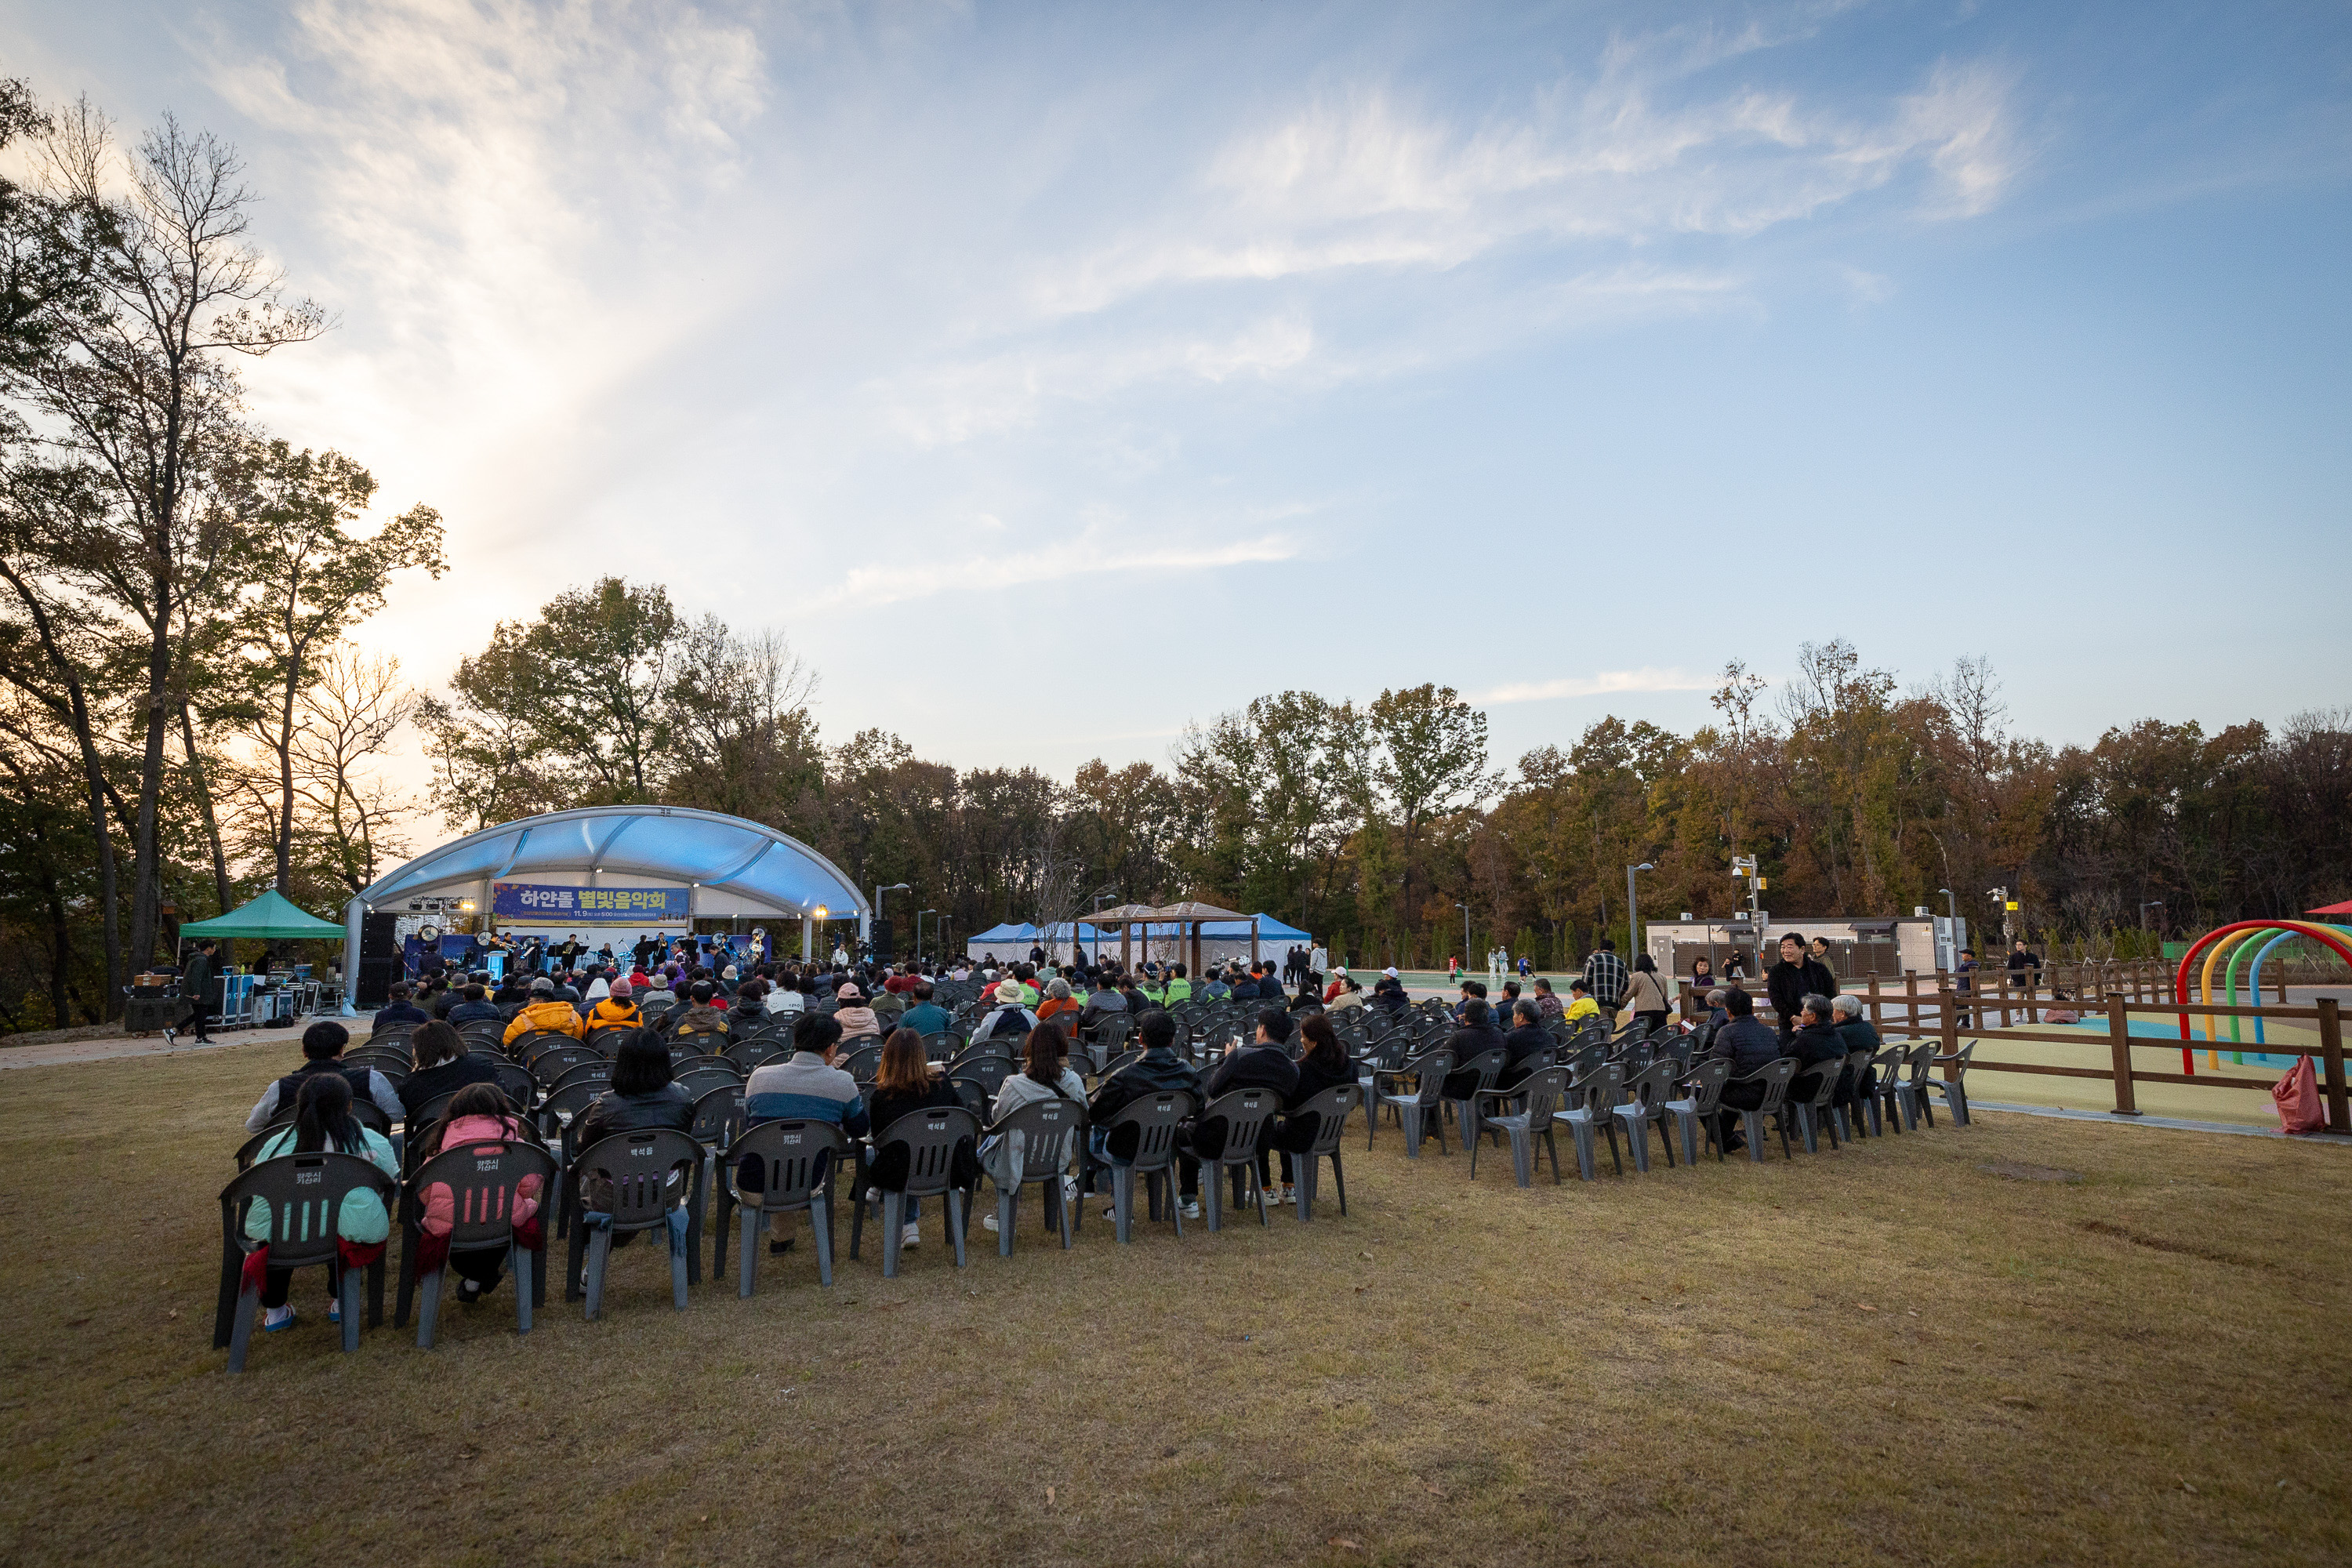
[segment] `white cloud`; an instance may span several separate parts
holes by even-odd
[[[1605,672],[1588,677],[1574,677],[1504,685],[1473,698],[1478,703],[1496,705],[1633,692],[1667,692],[1707,689],[1716,683],[1713,679],[1696,677],[1679,670],[1645,667],[1638,669]]]
[[[1097,525],[1070,539],[1045,542],[1034,535],[1002,551],[951,559],[898,560],[887,564],[853,568],[837,584],[803,601],[801,606],[813,611],[847,605],[862,608],[950,594],[975,595],[1098,574],[1183,574],[1294,559],[1300,552],[1300,542],[1283,533],[1271,533],[1220,543],[1207,543],[1126,528],[1115,532]]]

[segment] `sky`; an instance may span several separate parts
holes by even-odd
[[[451,574],[404,582],[362,636],[429,689],[505,618],[604,574],[663,583],[683,609],[785,634],[822,676],[817,714],[829,741],[877,726],[963,767],[1164,760],[1185,726],[1285,688],[1347,698],[1435,680],[1485,707],[1498,763],[1616,713],[1689,731],[1727,659],[1779,679],[1804,644],[1843,637],[1909,686],[1988,656],[2020,729],[2063,743],[2147,716],[2218,725],[2352,701],[2326,590],[2351,569],[2352,21],[2343,5],[1912,4],[1468,5],[509,3],[499,0],[310,0],[289,5],[0,0],[0,66],[53,101],[87,94],[132,134],[168,110],[238,145],[257,190],[256,238],[337,330],[250,373],[254,415],[276,435],[352,455],[377,476],[381,515],[427,501],[446,520]]]

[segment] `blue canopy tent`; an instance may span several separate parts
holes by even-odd
[[[868,935],[873,907],[840,869],[814,849],[777,830],[747,819],[684,807],[615,805],[546,814],[478,830],[412,859],[363,889],[345,908],[346,1014],[357,994],[364,916],[398,910],[428,896],[463,894],[499,924],[612,930],[690,929],[698,917],[798,918],[811,952],[818,921],[856,918],[861,941]]]

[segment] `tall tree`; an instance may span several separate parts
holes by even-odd
[[[251,733],[275,760],[278,795],[274,832],[275,887],[280,894],[289,893],[298,799],[297,760],[303,746],[307,693],[319,674],[318,664],[354,624],[379,610],[394,573],[416,568],[437,579],[445,568],[440,519],[430,507],[415,506],[368,536],[349,531],[372,500],[376,483],[365,469],[340,453],[297,450],[280,439],[253,444],[237,463],[236,552],[242,580],[236,626],[256,700]]]
[[[284,298],[279,279],[249,239],[252,195],[234,151],[207,133],[187,132],[167,115],[127,159],[117,153],[110,122],[83,100],[42,142],[44,192],[91,259],[97,299],[89,308],[51,309],[43,315],[44,342],[11,372],[11,392],[30,408],[34,432],[93,477],[109,503],[67,535],[50,540],[53,558],[143,629],[143,689],[136,718],[142,743],[134,826],[129,958],[142,963],[153,953],[160,901],[158,829],[164,784],[164,746],[174,715],[174,630],[198,476],[234,428],[238,392],[229,356],[257,357],[315,336],[328,324],[318,306]]]

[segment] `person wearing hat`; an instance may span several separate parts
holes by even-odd
[[[393,1121],[404,1120],[405,1112],[399,1094],[387,1078],[371,1068],[344,1067],[340,1058],[351,1037],[342,1025],[322,1018],[310,1024],[302,1036],[303,1064],[299,1069],[272,1082],[256,1103],[246,1122],[247,1131],[259,1132],[293,1110],[305,1080],[320,1073],[338,1073],[348,1081],[353,1096],[369,1099]]]
[[[856,982],[845,982],[836,992],[838,1005],[835,1015],[845,1038],[880,1034],[880,1026],[876,1015],[866,1004],[863,993]]]
[[[639,1009],[632,1003],[635,988],[627,978],[612,981],[607,995],[589,1009],[584,1026],[591,1029],[611,1026],[636,1026],[642,1022]]]
[[[522,1036],[537,1031],[566,1034],[577,1038],[584,1037],[584,1022],[572,1001],[561,1000],[552,979],[543,975],[535,977],[530,984],[529,1002],[509,1023],[502,1039],[509,1046]]]

